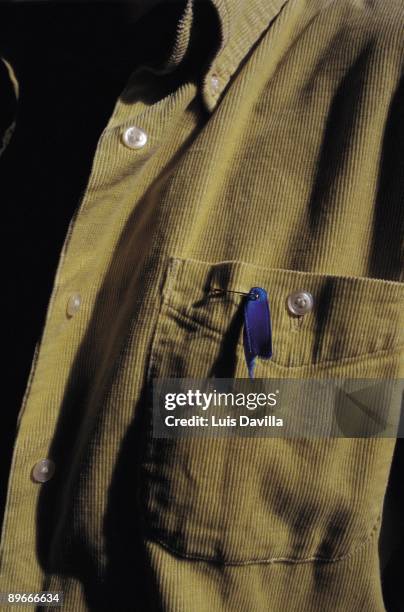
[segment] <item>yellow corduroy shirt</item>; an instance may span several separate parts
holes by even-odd
[[[193,1],[185,3],[171,57],[161,70],[136,69],[130,77],[99,140],[85,193],[70,225],[60,259],[44,327],[19,416],[1,544],[1,592],[63,591],[65,610],[121,610],[183,612],[384,611],[377,544],[395,439],[198,439],[156,440],[151,435],[151,395],[154,378],[246,377],[236,293],[212,301],[206,297],[212,287],[244,292],[255,286],[265,287],[271,298],[274,357],[257,363],[257,378],[401,378],[404,373],[404,293],[402,259],[403,177],[400,171],[400,81],[403,64],[403,6],[400,1],[322,0],[211,0],[219,18],[218,45],[199,79],[182,69],[196,27]],[[287,297],[296,290],[308,290],[315,298],[312,312],[294,318],[286,307]],[[44,483],[35,482],[32,470],[42,459],[52,460],[56,472]],[[129,146],[138,132],[129,128],[141,129],[139,148]]]

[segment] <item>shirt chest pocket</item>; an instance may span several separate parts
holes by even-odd
[[[142,467],[143,499],[147,535],[179,556],[225,564],[276,562],[334,561],[344,558],[365,543],[377,530],[395,441],[391,439],[320,438],[316,439],[258,438],[194,438],[156,439],[150,433]],[[266,361],[258,360],[255,376],[259,378],[398,378],[404,374],[403,325],[404,286],[400,283],[370,279],[340,277],[285,270],[273,270],[235,261],[212,263],[171,258],[153,342],[149,371],[149,383],[158,378],[247,377],[242,342],[242,296],[234,292],[247,292],[254,286],[264,287],[269,295],[273,332],[273,359]],[[313,297],[313,307],[304,315],[296,316],[288,298],[296,292],[309,292]]]

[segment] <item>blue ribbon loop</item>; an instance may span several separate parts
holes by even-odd
[[[272,332],[270,310],[267,293],[263,288],[257,287],[253,287],[249,292],[245,300],[244,307],[244,319],[243,340],[245,357],[249,375],[250,378],[254,378],[254,372],[257,356],[268,360],[272,355]]]

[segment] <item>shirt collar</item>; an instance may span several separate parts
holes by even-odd
[[[217,53],[205,76],[203,86],[203,98],[208,109],[212,111],[215,107],[228,83],[244,58],[280,11],[282,7],[286,4],[287,0],[209,0],[215,8],[219,18],[221,30],[221,43]]]
[[[280,11],[287,0],[184,0],[184,9],[177,25],[175,41],[168,57],[156,72],[162,73],[171,71],[182,62],[186,55],[191,36],[191,31],[194,24],[194,7],[196,2],[208,1],[215,9],[219,23],[219,43],[212,41],[217,50],[210,64],[206,69],[202,84],[202,97],[208,110],[213,111],[230,80],[244,58]]]

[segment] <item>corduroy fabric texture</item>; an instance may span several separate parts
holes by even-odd
[[[404,376],[402,231],[403,227],[403,174],[400,170],[400,143],[403,9],[401,1],[297,0],[282,2],[215,0],[221,30],[212,61],[198,81],[181,68],[189,35],[181,36],[181,51],[169,75],[142,69],[133,73],[100,139],[85,195],[72,221],[61,256],[41,341],[37,348],[19,420],[2,535],[0,591],[64,591],[65,610],[125,610],[181,612],[384,611],[378,556],[378,534],[395,441],[350,439],[292,440],[281,439],[153,440],[150,431],[151,391],[154,377],[246,377],[237,296],[205,299],[210,286],[247,292],[252,285],[265,287],[272,299],[274,358],[257,364],[257,378],[398,378]],[[303,288],[314,294],[314,310],[298,320],[285,307],[289,293]],[[42,486],[31,481],[31,468],[45,456],[56,462],[55,476]],[[148,134],[147,146],[135,151],[124,146],[121,135],[134,124]],[[75,292],[82,296],[81,308],[70,318],[65,304]],[[198,27],[189,1],[190,35]]]

